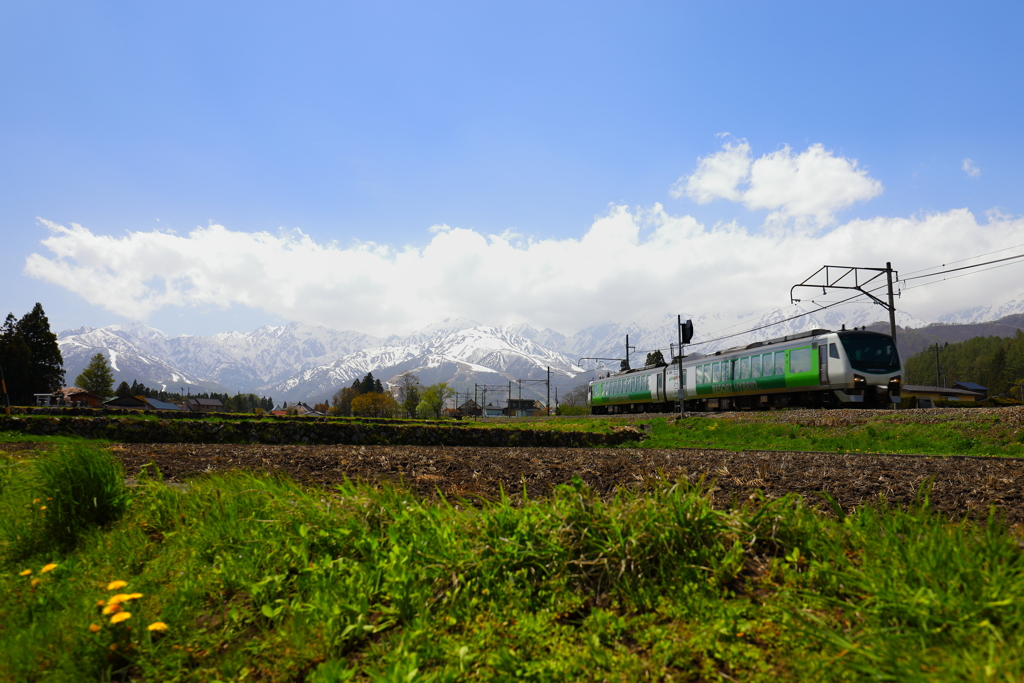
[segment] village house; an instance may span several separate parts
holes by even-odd
[[[903,386],[900,393],[902,402],[911,397],[916,398],[917,408],[931,408],[935,406],[935,402],[941,400],[950,401],[973,402],[986,399],[987,389],[978,385],[984,392],[972,391],[957,387],[963,383],[955,383],[953,388],[929,386],[909,385]]]
[[[219,399],[195,398],[188,398],[186,402],[187,409],[192,412],[211,413],[224,411],[224,407],[222,403]]]

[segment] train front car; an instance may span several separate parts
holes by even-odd
[[[828,353],[828,378],[833,386],[835,400],[838,406],[860,405],[878,407],[891,403],[899,403],[902,378],[902,368],[896,344],[890,335],[862,330],[843,330],[833,334],[838,341],[829,340]]]
[[[686,406],[688,410],[760,409],[791,406],[819,408],[867,406],[880,407],[899,402],[901,365],[896,347],[890,336],[861,330],[841,331],[814,330],[717,352],[709,356],[684,363],[686,378]]]

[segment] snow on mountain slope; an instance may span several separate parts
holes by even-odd
[[[465,386],[475,383],[503,383],[511,380],[545,378],[548,366],[552,369],[554,387],[569,382],[573,386],[581,381],[576,378],[584,371],[563,354],[547,349],[508,329],[485,326],[465,327],[462,321],[455,324],[444,324],[418,331],[404,339],[393,338],[388,344],[355,352],[328,364],[308,368],[285,381],[261,387],[260,392],[286,397],[294,395],[325,397],[370,373],[385,382],[408,370],[416,373],[423,384],[446,381]]]
[[[293,324],[282,327],[263,327],[251,333],[228,332],[209,337],[183,335],[171,338],[159,330],[137,323],[131,323],[98,328],[82,328],[61,333],[58,342],[64,352],[66,376],[73,379],[97,352],[116,353],[122,368],[115,376],[131,381],[137,380],[150,386],[185,384],[229,392],[248,392],[260,385],[290,377],[307,365],[326,362],[361,348],[380,343],[379,338],[356,332]]]
[[[567,389],[586,381],[599,370],[618,369],[618,360],[577,362],[583,357],[623,358],[629,334],[631,365],[642,366],[648,352],[660,348],[667,359],[677,338],[675,313],[643,319],[592,326],[569,337],[550,329],[538,331],[528,325],[490,326],[459,318],[447,319],[403,337],[393,335],[386,340],[360,333],[294,324],[281,327],[263,327],[249,333],[227,332],[210,337],[188,336],[169,337],[160,331],[138,323],[65,331],[59,337],[70,382],[97,351],[118,359],[118,379],[137,380],[151,386],[203,386],[233,393],[253,391],[285,400],[322,400],[371,371],[384,382],[407,370],[417,372],[423,385],[446,380],[464,389],[475,384],[500,384],[519,379],[540,379],[550,366],[553,386]],[[704,353],[816,328],[835,329],[864,325],[888,318],[880,306],[841,306],[786,320],[815,306],[807,303],[730,319],[720,314],[682,315],[694,321],[695,336],[686,353]],[[929,324],[898,311],[897,323],[905,328]]]
[[[1024,293],[1018,293],[1017,295],[998,304],[975,307],[940,316],[938,321],[946,323],[978,323],[998,320],[1009,315],[1024,313]]]
[[[219,386],[208,381],[202,376],[188,372],[167,362],[166,358],[143,349],[124,329],[98,328],[81,328],[77,330],[61,333],[58,337],[58,342],[64,361],[66,383],[70,386],[96,353],[104,354],[115,368],[113,372],[116,383],[138,381],[153,387],[187,385],[222,390]]]

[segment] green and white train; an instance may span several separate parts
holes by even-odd
[[[689,356],[666,365],[645,367],[595,379],[590,384],[587,400],[593,414],[678,411],[681,397],[687,411],[760,409],[788,406],[815,407],[882,407],[900,401],[901,363],[895,342],[891,336],[861,329],[834,331],[819,329],[724,350],[708,355]]]

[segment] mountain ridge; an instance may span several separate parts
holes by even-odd
[[[548,328],[540,330],[523,323],[495,327],[464,318],[449,318],[402,336],[377,337],[359,332],[293,323],[283,326],[264,326],[248,333],[233,331],[206,337],[187,335],[170,336],[157,329],[135,322],[98,328],[84,327],[58,334],[69,382],[97,352],[111,359],[116,380],[135,381],[173,391],[178,388],[268,395],[280,400],[325,400],[340,388],[370,372],[386,383],[407,370],[417,373],[424,384],[447,381],[460,391],[470,391],[478,384],[503,385],[521,379],[544,379],[551,369],[553,391],[564,391],[588,381],[598,373],[618,370],[619,360],[589,361],[585,358],[619,359],[625,356],[626,334],[630,343],[629,358],[633,367],[641,366],[648,352],[659,348],[667,359],[675,351],[677,314],[669,314],[626,322],[608,322],[587,327],[569,336]],[[733,318],[720,314],[682,315],[694,321],[695,337],[686,354],[705,353],[812,329],[837,329],[863,326],[888,331],[886,313],[875,306],[843,306],[825,309],[801,304]],[[898,341],[905,357],[932,343],[957,340],[973,326],[994,332],[1015,332],[1015,315],[1024,321],[1024,299],[1008,323],[931,323],[897,311]],[[523,395],[539,396],[536,386],[531,383]],[[1006,310],[978,307],[977,316],[988,310]]]

